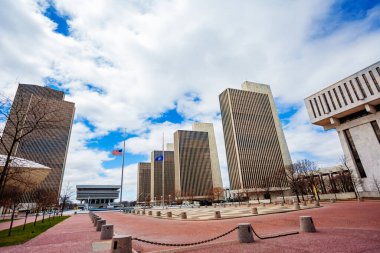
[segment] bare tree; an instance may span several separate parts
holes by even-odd
[[[300,201],[300,197],[299,199],[300,191],[300,176],[296,169],[296,167],[294,164],[290,164],[285,166],[285,172],[287,180],[292,191],[296,194],[297,200],[299,203]]]
[[[315,180],[315,176],[318,175],[318,171],[317,164],[314,162],[307,159],[303,159],[296,162],[297,169],[298,173],[302,175],[302,178],[309,188],[309,191],[313,196],[315,192],[316,198],[316,199],[320,200],[319,194],[318,190],[319,182],[318,180]]]
[[[216,198],[218,202],[219,202],[221,194],[225,191],[224,190],[222,187],[215,187],[212,189],[213,195],[213,200],[215,200],[215,198]]]
[[[61,217],[63,214],[64,208],[65,208],[67,203],[74,194],[75,193],[73,188],[69,181],[66,185],[63,189],[62,189],[60,197],[61,207]]]
[[[2,200],[3,204],[7,204],[12,212],[11,215],[11,221],[10,226],[8,232],[8,236],[11,236],[11,233],[15,216],[16,211],[18,210],[22,203],[23,196],[25,192],[25,189],[23,189],[14,185],[10,185],[3,191]]]
[[[342,171],[346,170],[349,175],[349,176],[351,179],[352,185],[354,188],[356,198],[359,199],[360,197],[360,195],[358,191],[358,187],[361,187],[363,182],[362,183],[362,179],[356,176],[355,175],[353,170],[350,166],[349,159],[347,156],[343,155],[342,155],[339,160],[340,162],[340,168]]]
[[[286,188],[287,186],[288,188],[288,184],[286,180],[286,171],[283,169],[279,169],[274,173],[274,177],[273,178],[276,185],[280,190],[283,201],[285,204],[285,199],[284,192]]]
[[[15,100],[12,103],[11,99],[0,96],[0,122],[6,122],[6,125],[0,129],[0,153],[5,155],[3,168],[0,172],[0,199],[6,186],[7,182],[17,175],[17,170],[12,172],[11,168],[17,154],[17,150],[20,144],[33,133],[37,131],[41,131],[54,128],[60,120],[55,107],[51,106],[51,102],[48,98],[48,93],[43,96],[36,96],[21,90],[16,94]],[[23,174],[23,171],[18,172]]]

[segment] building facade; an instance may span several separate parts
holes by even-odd
[[[151,186],[151,163],[144,162],[140,162],[139,164],[138,162],[137,185],[137,202],[150,202]]]
[[[231,190],[266,190],[275,193],[280,185],[286,184],[285,176],[277,176],[283,174],[285,166],[291,164],[291,159],[278,115],[276,109],[271,91],[268,85],[249,82],[242,83],[242,90],[232,89],[225,89],[219,96],[228,167],[228,170]]]
[[[120,185],[76,185],[77,193],[76,199],[80,202],[80,206],[86,207],[86,205],[88,209],[95,208],[105,208],[108,206],[113,205],[114,201],[119,198]]]
[[[174,200],[175,193],[174,186],[174,180],[175,176],[174,167],[174,152],[172,151],[156,151],[152,151],[151,154],[151,195],[150,193],[151,202],[158,205],[162,201],[166,202]]]
[[[380,92],[380,62],[378,62],[342,80],[337,82],[318,92],[306,98],[305,103],[311,122],[316,125],[322,126],[325,130],[336,129],[341,143],[344,154],[343,160],[358,180],[358,188],[362,196],[378,196],[378,192],[374,184],[374,180],[380,181]]]
[[[208,134],[209,145],[211,166],[212,178],[213,188],[223,188],[223,186],[220,168],[219,160],[216,142],[213,124],[211,123],[205,123],[195,122],[197,123],[193,123],[192,128],[193,131],[200,131],[207,132]]]
[[[193,200],[208,199],[213,188],[212,169],[210,153],[209,140],[208,132],[179,130],[174,133],[175,175],[175,189],[177,198]]]
[[[43,87],[35,85],[19,84],[12,106],[11,113],[11,117],[16,117],[17,111],[20,108],[25,118],[21,125],[26,129],[34,123],[45,112],[47,116],[42,119],[46,122],[42,129],[37,129],[32,132],[21,141],[12,155],[44,165],[52,169],[51,171],[41,184],[44,187],[56,193],[58,198],[61,188],[69,142],[75,109],[74,103],[64,101],[64,93],[47,87]],[[5,143],[11,143],[12,135],[15,129],[9,119],[6,124],[2,138]],[[4,153],[4,149],[0,152]]]

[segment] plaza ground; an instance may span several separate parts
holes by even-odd
[[[205,240],[222,234],[235,227],[239,223],[250,223],[259,235],[268,235],[299,230],[299,216],[308,215],[312,216],[318,233],[304,233],[260,241],[256,236],[253,244],[241,244],[237,242],[237,231],[210,243],[188,248],[169,247],[154,245],[133,241],[133,248],[138,251],[145,252],[165,251],[170,252],[306,252],[380,252],[380,201],[367,201],[363,202],[349,201],[333,203],[321,203],[323,207],[298,211],[221,220],[199,221],[190,221],[159,219],[153,217],[111,212],[97,213],[103,218],[107,220],[107,224],[114,224],[115,234],[128,234],[145,240],[168,243],[190,243]],[[77,214],[66,220],[37,237],[22,245],[3,247],[0,251],[16,253],[21,252],[110,252],[110,241],[99,241],[100,233],[95,231],[88,214]]]

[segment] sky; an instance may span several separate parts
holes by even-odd
[[[321,167],[337,164],[342,151],[337,134],[333,129],[326,132],[320,127],[311,125],[303,102],[304,98],[380,60],[380,0],[347,1],[343,0],[271,0],[265,1],[243,0],[238,1],[218,0],[134,0],[130,1],[114,0],[61,0],[57,1],[1,0],[0,5],[0,92],[2,96],[13,97],[19,83],[42,85],[65,91],[67,101],[75,102],[76,110],[67,159],[63,185],[92,184],[120,184],[121,172],[121,157],[111,156],[112,149],[122,147],[125,137],[126,147],[123,200],[136,200],[137,163],[149,161],[151,150],[161,150],[163,133],[167,142],[173,142],[173,133],[179,129],[190,130],[193,122],[208,122],[214,125],[224,187],[229,186],[225,151],[218,96],[226,88],[238,88],[246,80],[270,85],[275,99],[292,160],[311,159]]]

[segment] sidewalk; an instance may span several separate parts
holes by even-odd
[[[338,252],[346,253],[355,252],[380,252],[380,201],[353,202],[321,203],[325,207],[285,213],[222,220],[202,221],[187,221],[160,219],[146,216],[140,216],[115,212],[97,213],[103,218],[107,220],[107,224],[113,224],[115,234],[128,234],[138,238],[160,242],[173,243],[187,243],[205,240],[222,234],[233,228],[239,223],[251,223],[258,234],[264,236],[269,234],[293,231],[299,229],[299,216],[308,215],[312,216],[318,232],[314,233],[305,233],[265,240],[260,240],[255,237],[255,242],[250,244],[238,244],[236,231],[224,237],[210,243],[188,248],[169,247],[154,245],[133,241],[133,248],[142,252],[164,251],[169,252],[215,252],[219,253],[230,252]],[[82,253],[93,252],[102,253],[109,252],[111,246],[110,241],[99,241],[100,233],[96,231],[87,214],[78,214],[69,218],[37,237],[22,245],[0,248],[1,253],[19,253],[23,252],[34,253],[53,253],[65,252]],[[94,251],[93,245],[100,243],[106,246],[104,250]]]

